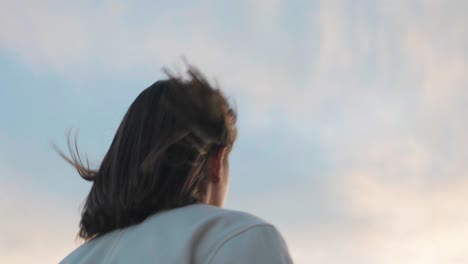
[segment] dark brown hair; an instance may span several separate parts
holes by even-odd
[[[141,93],[128,109],[103,160],[98,169],[94,170],[82,162],[76,144],[72,146],[69,136],[68,144],[70,152],[70,157],[65,156],[62,152],[58,153],[74,166],[83,179],[94,182],[83,206],[78,237],[88,240],[111,231],[139,223],[154,213],[164,210],[202,202],[205,195],[207,157],[211,152],[223,147],[231,149],[237,136],[236,121],[236,114],[221,91],[212,87],[194,66],[188,66],[188,79],[168,74],[169,79],[156,82]]]

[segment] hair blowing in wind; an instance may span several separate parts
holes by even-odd
[[[68,138],[69,156],[58,150],[63,158],[74,166],[83,179],[92,182],[92,186],[83,206],[78,236],[85,241],[117,229],[124,228],[141,222],[154,213],[204,201],[205,193],[206,176],[205,172],[208,154],[221,148],[231,149],[237,136],[236,121],[236,113],[222,92],[211,85],[199,71],[192,66],[188,66],[187,74],[188,78],[173,75],[165,71],[168,76],[167,80],[158,81],[143,91],[130,106],[119,126],[110,146],[101,163],[96,169],[90,168],[87,162],[83,162],[78,151],[77,140]]]

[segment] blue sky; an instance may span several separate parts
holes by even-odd
[[[74,240],[79,218],[79,207],[90,187],[50,147],[51,141],[65,148],[67,128],[79,129],[79,140],[82,152],[87,153],[92,164],[98,164],[127,108],[142,90],[164,76],[160,69],[165,66],[174,69],[182,66],[180,56],[184,55],[211,79],[216,80],[235,101],[239,112],[239,138],[232,156],[232,182],[227,207],[253,213],[277,225],[282,232],[297,263],[468,263],[465,245],[468,234],[468,210],[466,206],[468,182],[467,104],[468,100],[468,33],[466,13],[468,6],[464,1],[437,0],[417,1],[346,1],[342,0],[314,1],[251,0],[233,1],[173,1],[169,4],[158,1],[30,1],[6,1],[0,10],[0,207],[7,217],[0,219],[0,263],[48,263],[57,261],[78,245]]]

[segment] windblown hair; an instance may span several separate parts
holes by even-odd
[[[205,199],[207,178],[205,172],[207,168],[207,159],[210,153],[224,147],[230,150],[237,136],[236,121],[236,114],[221,91],[212,87],[199,71],[192,66],[188,66],[188,79],[168,73],[168,80],[158,81],[143,91],[130,106],[122,121],[108,150],[98,169],[90,169],[88,163],[84,164],[79,154],[76,143],[72,145],[69,136],[68,143],[70,158],[59,151],[60,155],[75,167],[81,177],[93,183],[82,210],[78,237],[88,240],[114,230],[124,228],[141,222],[151,215],[160,211],[201,202]]]

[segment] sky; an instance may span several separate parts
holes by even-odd
[[[343,0],[135,1],[108,1],[0,0],[0,193],[0,263],[56,263],[80,244],[76,239],[81,204],[91,187],[51,149],[51,141],[65,149],[67,130],[79,130],[79,150],[87,154],[93,166],[98,166],[127,108],[141,91],[164,76],[162,68],[183,69],[182,55],[201,69],[209,79],[217,82],[236,104],[239,114],[239,137],[231,157],[231,185],[226,207],[252,213],[274,224],[281,231],[296,263],[344,263],[457,264],[468,263],[468,140],[465,134],[468,129],[468,1],[459,0],[363,0],[347,1]]]

